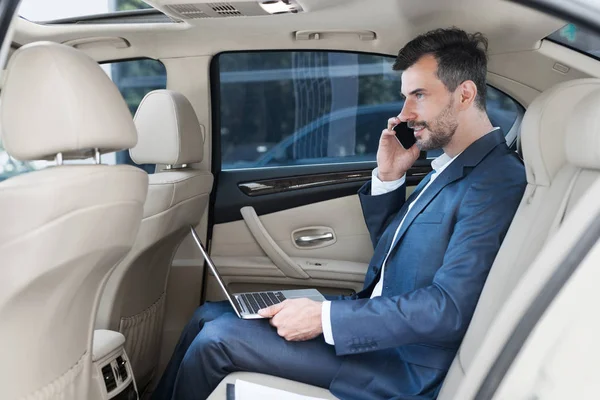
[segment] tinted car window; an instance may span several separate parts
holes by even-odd
[[[217,57],[219,72],[221,155],[222,169],[253,168],[276,166],[375,161],[379,137],[389,118],[398,114],[403,104],[400,92],[400,75],[392,69],[394,57],[356,53],[312,51],[275,51],[223,53]],[[513,99],[496,89],[488,87],[488,114],[493,124],[502,128],[506,135],[514,123],[521,108]],[[432,158],[442,153],[436,150],[427,153],[427,157]]]

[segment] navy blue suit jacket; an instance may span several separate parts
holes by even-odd
[[[370,196],[370,182],[362,187],[359,193],[364,215],[375,251],[365,278],[364,290],[351,297],[335,301],[331,303],[331,322],[336,354],[345,357],[342,366],[330,389],[339,397],[346,399],[426,399],[435,397],[466,331],[489,271],[524,192],[526,181],[524,167],[515,153],[508,148],[501,131],[496,129],[472,144],[447,167],[426,190],[408,213],[395,242],[390,243],[408,207],[429,180],[428,175],[405,202],[405,186],[387,194]],[[382,296],[370,299],[373,288],[379,280],[382,264],[391,245],[392,249],[385,268]]]

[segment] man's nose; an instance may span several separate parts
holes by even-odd
[[[402,122],[408,122],[406,121],[416,120],[416,114],[412,111],[410,106],[407,101],[405,101],[402,109],[398,117]]]

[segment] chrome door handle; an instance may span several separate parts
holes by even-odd
[[[306,235],[300,236],[294,239],[296,243],[299,247],[305,247],[317,244],[322,242],[334,240],[334,236],[332,232],[327,232],[327,233],[316,235]]]

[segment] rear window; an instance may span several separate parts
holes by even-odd
[[[562,28],[551,34],[547,38],[553,41],[593,57],[600,59],[600,35],[597,34],[591,31],[580,27],[574,24],[567,24]]]

